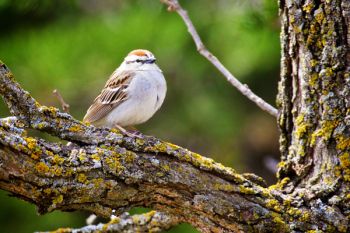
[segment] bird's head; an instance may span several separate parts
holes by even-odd
[[[151,66],[155,66],[156,59],[152,53],[150,51],[142,49],[138,49],[130,52],[125,58],[123,63],[125,67],[128,67],[134,69],[147,69],[153,67]]]

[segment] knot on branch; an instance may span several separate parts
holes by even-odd
[[[178,0],[162,0],[160,1],[168,6],[167,10],[170,12],[174,12],[180,9],[180,6]]]

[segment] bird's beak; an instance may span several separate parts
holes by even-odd
[[[154,58],[150,59],[145,60],[144,64],[145,63],[147,64],[151,64],[155,63],[156,59]]]

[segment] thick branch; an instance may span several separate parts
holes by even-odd
[[[243,84],[223,65],[218,58],[215,57],[211,52],[207,50],[200,37],[189,16],[185,10],[181,6],[177,0],[160,0],[168,6],[168,11],[176,11],[180,15],[187,27],[188,31],[192,37],[199,53],[215,66],[224,76],[227,80],[245,96],[263,110],[275,117],[277,117],[277,109],[272,106],[266,102],[261,98],[251,91],[249,87],[245,84]]]
[[[66,228],[61,228],[55,231],[45,232],[41,233],[97,233],[102,232],[109,233],[113,232],[114,233],[145,232],[161,232],[168,229],[172,226],[177,225],[177,218],[173,216],[169,216],[166,214],[161,212],[151,211],[151,212],[144,214],[130,216],[126,213],[125,213],[119,217],[112,218],[110,222],[106,223],[105,224],[101,223],[97,225],[91,225],[83,227],[78,229]]]
[[[276,205],[269,206],[268,202],[279,204],[270,192],[232,171],[231,175],[216,172],[209,167],[216,165],[212,161],[197,155],[194,161],[188,154],[177,154],[189,162],[181,161],[170,154],[162,153],[157,153],[157,149],[146,141],[137,141],[141,144],[146,143],[154,152],[143,153],[130,151],[117,145],[103,144],[96,146],[89,144],[74,144],[66,146],[28,137],[14,124],[21,124],[12,118],[1,121],[0,141],[1,145],[0,152],[1,163],[0,172],[0,188],[11,192],[16,195],[37,205],[41,214],[57,209],[62,210],[69,210],[78,209],[91,211],[103,217],[109,217],[113,208],[119,214],[135,206],[146,206],[178,216],[181,221],[188,222],[205,232],[221,229],[235,231],[248,229],[247,222],[262,223],[276,227],[272,222],[272,218],[280,216]],[[174,146],[168,150],[177,153],[173,149],[178,147]],[[158,146],[167,146],[167,144],[162,144]]]
[[[347,220],[336,214],[319,219],[319,213],[325,208],[311,209],[301,200],[285,195],[278,191],[283,185],[268,189],[262,185],[263,180],[255,175],[249,174],[240,175],[233,170],[204,157],[177,146],[149,136],[138,138],[125,137],[115,130],[101,129],[86,125],[52,107],[48,108],[39,104],[15,82],[10,72],[3,63],[0,63],[0,92],[11,111],[16,116],[0,120],[0,188],[37,205],[41,214],[55,210],[86,210],[108,218],[114,208],[118,215],[136,206],[149,207],[176,217],[176,222],[187,222],[204,232],[253,232],[287,232],[295,230],[317,229],[326,225],[338,229],[347,225]],[[24,127],[30,127],[73,142],[67,145],[47,141],[27,136]],[[326,210],[338,213],[330,207]]]

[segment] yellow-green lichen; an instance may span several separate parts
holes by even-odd
[[[88,156],[87,158],[86,151],[82,149],[80,151],[79,149],[78,157],[81,163],[84,163],[88,161]]]
[[[143,139],[137,138],[135,141],[138,146],[141,146],[145,144],[145,141]]]
[[[74,170],[73,168],[65,168],[64,175],[67,177],[69,177],[76,172]]]
[[[170,166],[166,164],[162,166],[163,170],[167,172],[170,171]]]
[[[37,163],[35,167],[38,172],[42,174],[44,174],[48,172],[49,172],[50,168],[43,162],[38,162],[40,163]]]
[[[59,204],[63,202],[63,195],[61,194],[59,195],[54,198],[53,197],[52,204],[55,205]]]
[[[339,157],[340,162],[342,167],[346,168],[350,168],[350,154],[347,152],[346,152],[341,155]]]
[[[111,154],[113,155],[108,156],[105,160],[106,164],[109,168],[112,171],[116,171],[114,172],[119,173],[121,172],[125,169],[124,167],[119,160],[120,155],[116,153]]]
[[[326,176],[323,178],[323,183],[329,186],[330,188],[334,183],[334,177]]]
[[[287,212],[289,215],[294,216],[299,216],[302,212],[302,211],[296,208],[292,207],[290,207]]]
[[[136,156],[133,152],[129,151],[127,151],[124,157],[124,161],[127,163],[133,163],[136,157]]]
[[[311,13],[312,9],[315,7],[313,3],[314,2],[310,2],[310,3],[303,5],[303,11],[305,11],[307,13]]]
[[[314,59],[311,59],[310,62],[311,67],[314,67],[318,65],[319,63],[319,61]],[[316,72],[316,74],[317,74],[317,73]]]
[[[348,137],[341,136],[337,137],[337,143],[336,147],[337,149],[342,151],[346,150],[350,150],[350,138]]]
[[[149,212],[141,215],[134,215],[131,217],[133,222],[133,223],[138,225],[142,222],[144,221],[149,222],[151,219],[156,213],[157,212],[153,210]]]
[[[289,196],[288,198],[283,200],[283,206],[287,207],[286,208],[290,207],[290,206],[292,202],[292,200]]]
[[[303,222],[311,221],[310,220],[311,218],[310,213],[306,212],[302,212],[304,213],[301,213],[301,215],[299,219]]]
[[[47,123],[41,122],[39,123],[35,126],[39,129],[42,129],[46,127],[47,125]]]
[[[334,76],[334,72],[332,68],[330,67],[329,67],[325,68],[324,76],[325,75],[327,77],[333,77]]]
[[[63,168],[56,165],[55,165],[51,167],[50,172],[52,174],[56,176],[61,176],[63,171]]]
[[[214,162],[212,159],[204,157],[196,153],[191,152],[176,145],[169,143],[161,142],[163,143],[158,143],[153,146],[148,146],[144,148],[144,152],[160,152],[168,154],[174,156],[182,161],[188,162],[197,167],[210,171],[214,171],[232,176],[236,182],[240,183],[244,181],[245,179],[234,171],[234,169],[226,167],[219,163]]]
[[[274,227],[274,232],[289,232],[289,229],[288,224],[286,224],[284,220],[283,220],[279,214],[272,212],[271,215],[273,221],[276,225],[275,229]]]
[[[341,170],[343,171],[343,177],[345,181],[350,181],[350,154],[347,152],[344,153],[339,156]]]
[[[71,228],[59,228],[59,229],[52,231],[49,232],[51,233],[70,233],[74,230]]]
[[[311,124],[307,122],[304,118],[305,118],[305,116],[304,114],[300,114],[296,119],[295,124],[296,127],[295,134],[298,139],[302,138],[308,131],[311,125]]]
[[[33,196],[33,199],[36,199],[42,196],[41,190],[36,188],[37,187],[32,187],[30,190],[30,194],[32,198]]]
[[[25,137],[24,140],[25,140],[27,144],[27,149],[28,147],[31,156],[34,160],[38,160],[40,157],[42,153],[42,151],[38,144],[36,139],[31,137]]]
[[[231,192],[235,191],[234,186],[230,184],[226,184],[216,183],[214,185],[214,189],[221,191],[230,192]]]
[[[50,195],[52,192],[53,191],[49,188],[44,189],[43,191],[46,195]]]
[[[306,222],[310,221],[310,214],[308,212],[300,210],[300,209],[293,207],[288,207],[287,210],[287,214],[291,216],[291,220],[296,219],[297,219],[301,222]]]
[[[338,230],[337,228],[338,231],[344,233],[349,231],[347,231],[349,227],[350,226],[343,224],[345,225],[342,225],[338,226]]]
[[[63,186],[60,190],[60,193],[67,193],[68,189],[68,187],[67,186]]]
[[[280,161],[277,166],[279,168],[285,168],[287,165],[288,164],[284,161]]]
[[[116,217],[112,217],[110,221],[102,226],[102,230],[101,233],[103,232],[107,232],[110,225],[117,224],[120,222],[120,218]]]
[[[158,177],[162,177],[166,175],[165,174],[161,172],[157,172],[155,175]]]
[[[85,182],[87,179],[86,175],[82,173],[81,173],[77,175],[77,178],[78,182],[82,183],[86,183]]]
[[[318,73],[312,73],[310,77],[309,83],[311,87],[316,87],[317,82],[319,77]]]
[[[100,188],[104,183],[104,179],[102,178],[95,178],[91,180],[91,182],[95,187],[96,188]]]
[[[266,207],[267,207],[274,210],[278,212],[281,212],[282,210],[281,205],[282,204],[277,201],[278,200],[272,199],[268,199],[266,203]]]
[[[120,134],[120,131],[119,130],[115,128],[111,128],[110,131],[117,134]]]
[[[82,130],[82,127],[79,125],[74,125],[69,128],[67,129],[72,132],[77,132]]]
[[[174,151],[182,148],[180,148],[180,147],[174,144],[162,142],[163,143],[158,143],[155,145],[151,147],[147,147],[146,146],[145,151],[150,151],[161,152],[166,153],[170,151]]]
[[[60,165],[63,164],[64,160],[64,158],[56,154],[56,155],[53,156],[53,163],[56,164]]]
[[[42,106],[40,105],[40,109],[42,112],[49,113],[51,116],[56,117],[58,112],[60,111],[56,108],[51,106],[50,107],[44,106]]]
[[[195,166],[198,166],[206,168],[210,170],[212,168],[214,161],[212,159],[204,157],[198,154],[194,153],[192,155],[193,159],[192,161]]]
[[[101,159],[101,157],[97,154],[92,154],[91,157],[93,160],[100,161]]]
[[[282,190],[286,185],[287,184],[290,182],[290,178],[288,177],[286,177],[284,178],[275,184],[270,186],[269,189],[272,190]]]
[[[321,11],[315,13],[315,17],[316,21],[320,24],[322,24],[324,19],[325,19],[325,16],[323,12]]]
[[[315,145],[316,140],[317,138],[321,138],[325,141],[328,141],[332,135],[332,134],[334,130],[337,126],[339,122],[336,120],[327,120],[321,122],[321,128],[317,129],[316,131],[312,133],[311,140],[311,145]]]
[[[256,194],[256,191],[253,189],[249,187],[246,187],[242,185],[239,185],[239,189],[241,193],[248,194]]]

